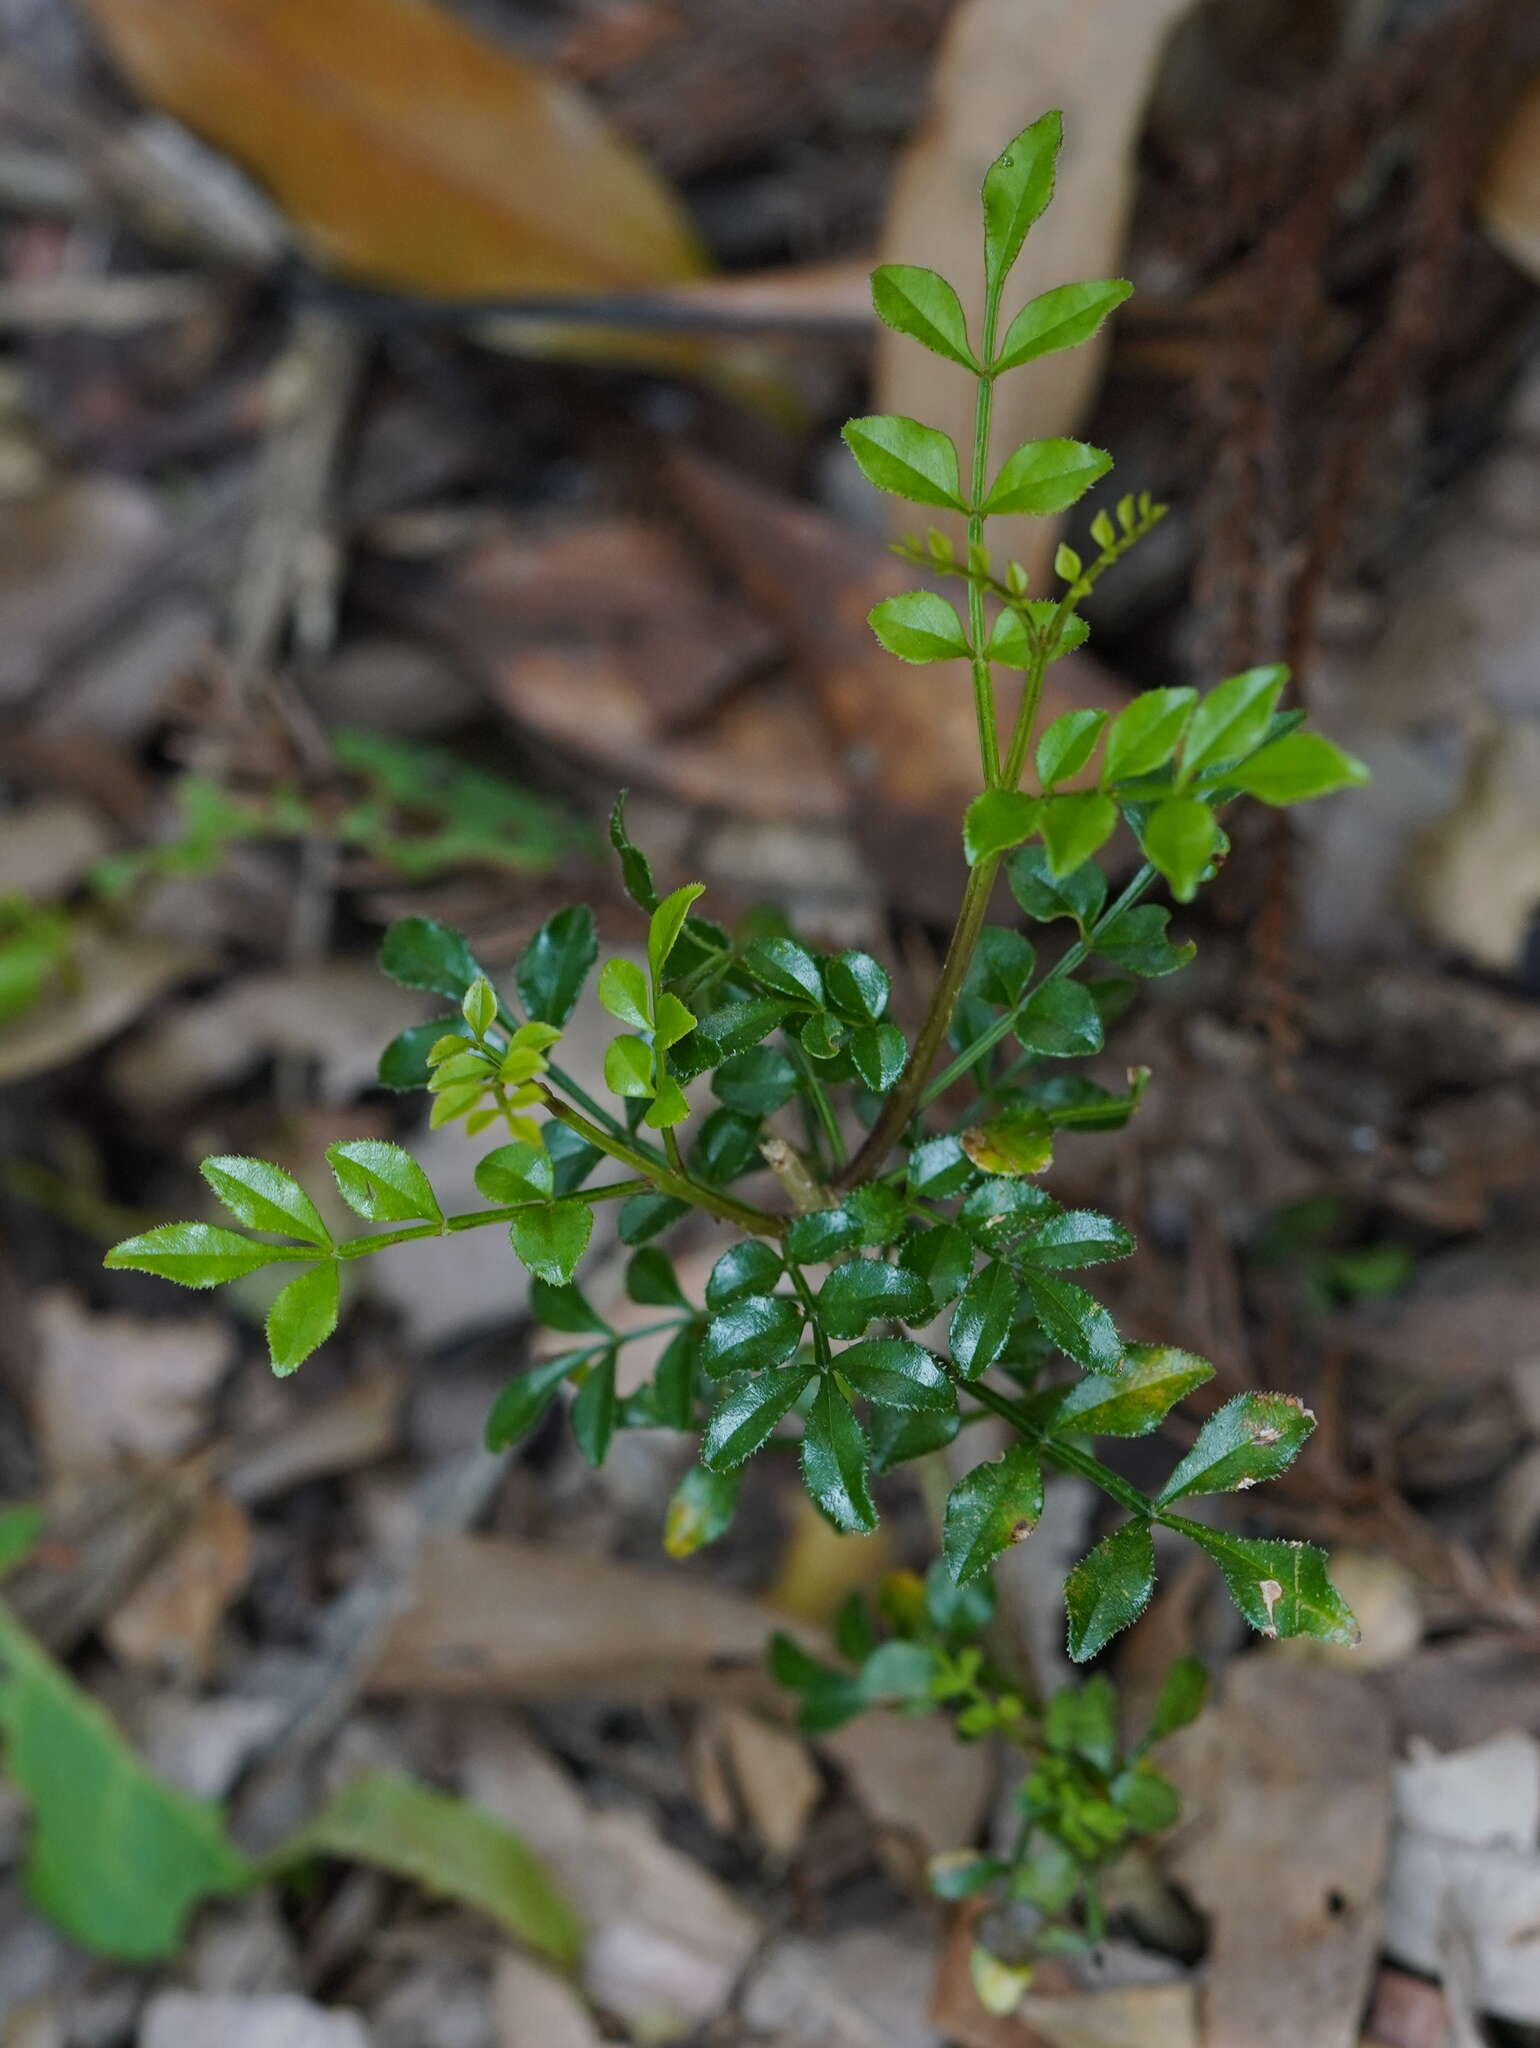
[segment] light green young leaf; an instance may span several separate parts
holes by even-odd
[[[1139,1618],[1148,1604],[1155,1584],[1155,1560],[1151,1528],[1145,1520],[1132,1520],[1117,1528],[1070,1570],[1065,1587],[1068,1622],[1068,1652],[1074,1662],[1084,1662],[1097,1654],[1112,1638]]]
[[[424,1220],[441,1222],[442,1212],[423,1168],[404,1149],[382,1140],[341,1141],[328,1147],[326,1155],[343,1198],[354,1211],[367,1220],[385,1222]]]
[[[919,342],[933,352],[975,372],[979,367],[969,344],[964,310],[953,287],[935,271],[918,266],[891,264],[879,266],[872,274],[871,284],[873,308],[886,325]]]
[[[741,1474],[712,1472],[700,1464],[688,1468],[671,1498],[665,1516],[663,1547],[667,1555],[677,1560],[688,1557],[725,1535],[734,1518],[741,1488]]]
[[[849,420],[843,429],[843,437],[863,474],[875,487],[914,502],[964,511],[956,449],[947,435],[904,416],[879,415]]]
[[[850,1346],[835,1356],[835,1369],[855,1391],[870,1400],[901,1409],[925,1412],[943,1412],[955,1406],[955,1391],[942,1368],[927,1350],[907,1339],[874,1338]]]
[[[458,1003],[483,971],[462,934],[434,920],[414,915],[396,922],[387,930],[379,950],[379,963],[383,972],[401,985],[438,994]]]
[[[1110,313],[1132,294],[1133,286],[1125,280],[1074,282],[1044,292],[1027,303],[1010,325],[993,366],[997,374],[1043,356],[1079,345],[1093,336]]]
[[[935,593],[919,589],[881,601],[868,613],[868,622],[883,649],[910,663],[931,663],[967,657],[969,650],[962,626],[953,604]]]
[[[1057,157],[1062,138],[1062,114],[1051,110],[1019,133],[987,170],[982,189],[985,235],[985,276],[991,285],[1002,283],[1017,259],[1025,237],[1052,197]]]
[[[310,1198],[288,1172],[261,1160],[235,1156],[205,1158],[199,1171],[226,1208],[250,1228],[300,1238],[316,1246],[328,1247],[332,1240],[325,1224]]]
[[[1117,828],[1118,812],[1112,798],[1094,791],[1059,794],[1046,800],[1040,825],[1052,872],[1057,877],[1066,876],[1092,859]]]
[[[1104,760],[1103,783],[1151,774],[1166,764],[1174,754],[1198,697],[1195,690],[1183,687],[1144,691],[1115,718],[1108,736]]]
[[[1081,709],[1066,712],[1047,726],[1039,739],[1036,750],[1036,763],[1040,779],[1045,790],[1080,773],[1090,760],[1108,716],[1105,710]]]
[[[713,1316],[706,1330],[700,1358],[705,1371],[714,1378],[779,1366],[794,1354],[802,1337],[803,1311],[799,1303],[785,1295],[750,1295],[735,1300],[730,1307]]]
[[[265,1324],[272,1369],[280,1377],[289,1375],[333,1334],[339,1317],[340,1279],[336,1259],[320,1259],[284,1287],[271,1304]]]
[[[1233,1600],[1249,1624],[1267,1637],[1307,1636],[1352,1647],[1359,1641],[1359,1632],[1351,1612],[1328,1578],[1325,1555],[1315,1546],[1278,1539],[1244,1538],[1172,1515],[1166,1522],[1198,1544],[1217,1563]]]
[[[1101,1050],[1104,1034],[1100,1016],[1084,985],[1064,975],[1054,980],[1040,983],[1017,1014],[1016,1034],[1025,1049],[1043,1057],[1081,1057]]]
[[[462,1015],[472,1034],[478,1038],[483,1038],[496,1019],[498,1007],[496,995],[488,979],[483,975],[476,978],[467,990],[461,1004]]]
[[[1146,856],[1167,880],[1178,902],[1191,902],[1220,841],[1220,829],[1211,807],[1199,796],[1175,796],[1158,803],[1145,820],[1141,842]]]
[[[1240,1490],[1287,1471],[1315,1426],[1315,1416],[1296,1398],[1289,1395],[1247,1392],[1236,1396],[1208,1418],[1189,1452],[1178,1465],[1157,1498],[1161,1507],[1190,1496]]]
[[[536,932],[525,947],[515,968],[515,981],[521,1001],[531,1018],[560,1027],[568,1022],[598,955],[598,936],[592,911],[584,904],[559,909]]]
[[[228,1229],[203,1223],[167,1223],[123,1241],[107,1252],[103,1263],[107,1268],[142,1271],[193,1288],[205,1288],[228,1282],[266,1266],[303,1256],[296,1246],[265,1246]]]
[[[659,995],[654,1023],[654,1044],[660,1050],[666,1050],[679,1042],[696,1027],[698,1020],[679,998],[668,990]]]
[[[1182,757],[1182,781],[1187,782],[1194,776],[1246,755],[1263,740],[1289,672],[1285,665],[1275,664],[1253,668],[1226,680],[1202,697],[1192,713]]]
[[[709,1471],[732,1471],[766,1443],[781,1420],[792,1410],[813,1377],[813,1366],[803,1363],[793,1363],[728,1384],[708,1421],[703,1440],[702,1459]]]
[[[949,1343],[953,1360],[966,1379],[977,1378],[999,1358],[1011,1333],[1020,1287],[1007,1265],[990,1261],[968,1282],[950,1322]]]
[[[520,1837],[483,1809],[396,1775],[380,1773],[356,1779],[266,1862],[268,1872],[285,1871],[318,1855],[361,1862],[414,1882],[425,1890],[485,1915],[507,1936],[566,1970],[576,1963],[582,1947],[582,1927],[542,1864]]]
[[[660,903],[650,919],[648,941],[649,967],[655,983],[661,987],[668,961],[679,939],[692,905],[705,893],[705,884],[693,883],[676,889]]]
[[[1112,457],[1104,451],[1071,439],[1055,438],[1025,443],[1006,460],[991,486],[984,509],[987,513],[1047,516],[1062,512],[1078,501],[1113,466]]]
[[[1040,1464],[1036,1451],[1025,1444],[1015,1444],[999,1460],[976,1467],[953,1487],[946,1502],[943,1536],[943,1556],[954,1582],[960,1586],[981,1575],[1005,1550],[1029,1537],[1042,1514],[1043,1494]]]
[[[1270,804],[1281,806],[1319,798],[1347,787],[1364,785],[1370,778],[1367,766],[1318,734],[1297,729],[1265,746],[1225,778],[1227,785]]]
[[[637,1032],[651,1029],[652,1008],[647,976],[635,962],[619,957],[606,960],[600,972],[598,984],[599,1001],[609,1014]]]
[[[653,1097],[655,1061],[651,1047],[640,1036],[622,1035],[612,1041],[606,1051],[603,1068],[605,1083],[611,1092],[622,1097],[646,1099]]]
[[[806,1417],[800,1455],[803,1480],[812,1501],[840,1533],[870,1533],[878,1524],[869,1489],[870,1448],[865,1433],[831,1375],[825,1374]]]
[[[1172,1347],[1134,1344],[1127,1346],[1124,1367],[1115,1380],[1095,1376],[1081,1380],[1068,1389],[1055,1412],[1052,1425],[1055,1432],[1128,1437],[1145,1436],[1155,1429],[1172,1407],[1213,1376],[1214,1367],[1196,1355]]]
[[[1078,1285],[1026,1267],[1021,1271],[1038,1321],[1049,1341],[1075,1362],[1096,1373],[1117,1374],[1122,1361],[1123,1346],[1112,1317],[1096,1299]]]
[[[1038,828],[1042,809],[1041,800],[1020,791],[992,789],[982,793],[971,802],[965,815],[963,837],[966,856],[970,867],[1020,844]]]
[[[495,1453],[511,1447],[530,1433],[548,1411],[558,1389],[580,1360],[581,1354],[568,1354],[538,1363],[508,1380],[499,1392],[488,1415],[484,1436],[485,1447]]]
[[[665,1072],[659,1077],[656,1094],[644,1118],[645,1125],[653,1129],[667,1129],[685,1120],[689,1114],[689,1104],[678,1082]]]
[[[489,1202],[499,1205],[552,1199],[555,1191],[555,1164],[543,1147],[514,1140],[494,1150],[477,1163],[474,1176],[476,1188]]]
[[[1046,1114],[1030,1105],[1017,1105],[1002,1111],[986,1123],[963,1130],[959,1139],[966,1156],[983,1172],[998,1175],[1017,1176],[1034,1175],[1045,1170],[1053,1160],[1053,1128]]]
[[[510,1240],[517,1256],[533,1276],[557,1286],[569,1281],[587,1246],[593,1223],[592,1211],[586,1202],[571,1198],[520,1211],[510,1222]]]
[[[878,1318],[911,1321],[930,1316],[930,1291],[919,1275],[881,1259],[857,1258],[833,1269],[826,1278],[817,1297],[819,1323],[829,1337],[839,1340],[858,1338]]]
[[[1017,609],[1004,609],[996,616],[986,647],[988,658],[995,663],[1024,670],[1032,665],[1034,654],[1024,621]],[[1047,658],[1050,663],[1079,648],[1089,637],[1089,623],[1072,611],[1061,620],[1057,636],[1048,650]],[[1050,600],[1032,600],[1022,607],[1038,635],[1046,634],[1058,613],[1058,606]]]

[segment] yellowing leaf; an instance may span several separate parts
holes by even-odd
[[[444,297],[541,295],[639,287],[688,278],[705,266],[684,214],[665,184],[571,85],[473,32],[429,0],[108,0],[86,1],[113,54],[138,89],[254,172],[285,207],[312,254],[331,267],[377,285]]]

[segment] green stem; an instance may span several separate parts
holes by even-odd
[[[811,1103],[818,1122],[828,1142],[830,1162],[836,1170],[841,1166],[846,1156],[842,1134],[825,1085],[814,1069],[810,1056],[786,1033],[794,1060],[804,1080],[806,1097]]]
[[[359,1258],[407,1241],[459,1232],[508,1221],[523,1210],[546,1206],[548,1198],[536,1197],[527,1201],[452,1215],[437,1223],[427,1222],[410,1224],[396,1230],[362,1235],[345,1241],[335,1247],[335,1255],[341,1259]],[[653,1184],[649,1179],[638,1178],[626,1181],[610,1183],[598,1188],[576,1190],[571,1198],[590,1203],[621,1199],[650,1191]]]
[[[786,1229],[786,1220],[739,1201],[665,1165],[656,1164],[627,1139],[618,1139],[596,1126],[571,1106],[541,1089],[549,1112],[593,1145],[642,1176],[655,1189],[735,1224],[754,1236],[780,1237]]]
[[[970,566],[982,542],[984,516],[982,508],[988,482],[988,459],[994,379],[992,369],[1002,279],[992,281],[986,288],[981,345],[981,364],[976,387],[975,427],[967,535]],[[1000,780],[1000,759],[993,682],[986,647],[982,586],[977,578],[968,579],[969,634],[975,702],[983,774],[987,787],[997,786]]]
[[[1038,1447],[1045,1457],[1062,1470],[1085,1478],[1140,1519],[1164,1522],[1153,1501],[1128,1481],[1090,1454],[1059,1440],[1032,1422],[1014,1401],[986,1383],[959,1381],[960,1390],[965,1389],[985,1408],[1008,1423],[1022,1436]]]

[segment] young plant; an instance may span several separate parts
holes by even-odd
[[[329,1154],[343,1198],[373,1228],[337,1244],[308,1195],[281,1169],[250,1158],[209,1159],[204,1176],[244,1229],[169,1223],[117,1246],[107,1260],[202,1288],[285,1261],[297,1267],[268,1319],[274,1369],[291,1372],[335,1327],[341,1264],[426,1234],[503,1227],[532,1277],[534,1315],[571,1342],[515,1375],[493,1406],[486,1437],[498,1449],[531,1432],[567,1384],[581,1454],[601,1464],[617,1429],[668,1427],[700,1436],[701,1456],[669,1507],[666,1548],[687,1555],[729,1526],[743,1466],[783,1431],[799,1434],[801,1474],[818,1509],[842,1532],[875,1527],[872,1477],[941,1449],[986,1415],[1007,1425],[1009,1449],[963,1473],[948,1495],[928,1625],[875,1649],[883,1681],[831,1679],[847,1704],[910,1687],[959,1704],[963,1733],[1012,1726],[1032,1731],[1022,1855],[981,1879],[1010,1899],[1052,1898],[1095,1935],[1094,1869],[1129,1832],[1163,1821],[1171,1805],[1141,1761],[1116,1754],[1101,1685],[1037,1710],[951,1639],[1002,1552],[1029,1537],[1042,1511],[1044,1467],[1088,1480],[1121,1517],[1067,1576],[1068,1649],[1091,1660],[1145,1610],[1156,1580],[1156,1535],[1186,1538],[1212,1557],[1241,1613],[1262,1634],[1353,1641],[1353,1621],[1311,1545],[1233,1534],[1180,1512],[1191,1498],[1247,1488],[1287,1469],[1313,1427],[1294,1397],[1245,1392],[1212,1413],[1159,1492],[1147,1495],[1095,1455],[1096,1438],[1148,1436],[1213,1370],[1201,1358],[1120,1329],[1083,1274],[1134,1249],[1112,1217],[1060,1204],[1042,1183],[1059,1144],[1134,1116],[1146,1075],[1109,1088],[1066,1065],[1098,1054],[1136,979],[1180,970],[1195,951],[1147,896],[1158,880],[1187,904],[1226,854],[1222,812],[1242,795],[1287,805],[1363,780],[1361,767],[1279,705],[1287,671],[1265,665],[1197,690],[1157,688],[1121,709],[1039,717],[1046,669],[1088,634],[1080,606],[1106,572],[1164,513],[1141,493],[1094,514],[1087,549],[1059,547],[1052,590],[1033,595],[1020,563],[995,564],[985,540],[995,514],[1061,515],[1107,474],[1109,456],[1070,438],[1030,442],[993,462],[990,403],[997,378],[1089,337],[1130,288],[1119,281],[1066,284],[1029,301],[1000,329],[1011,267],[1052,192],[1061,120],[1049,113],[1015,138],[984,179],[984,318],[971,335],[954,288],[931,270],[885,265],[873,279],[879,315],[976,381],[976,433],[967,477],[947,436],[908,417],[863,417],[844,429],[855,462],[876,487],[965,518],[965,548],[934,531],[900,548],[933,581],[875,607],[873,631],[900,660],[969,664],[984,784],[961,825],[970,876],[932,1001],[912,1046],[890,1013],[890,976],[867,952],[824,954],[764,920],[735,934],[697,914],[698,885],[661,898],[617,802],[610,829],[627,891],[648,918],[646,962],[606,961],[597,994],[619,1026],[603,1068],[612,1103],[595,1101],[557,1061],[560,1038],[598,958],[594,917],[583,905],[553,915],[498,990],[457,933],[420,917],[393,926],[381,949],[385,972],[459,1007],[388,1046],[379,1073],[387,1087],[429,1089],[434,1120],[507,1135],[477,1168],[485,1209],[448,1217],[410,1154],[379,1140],[341,1142]],[[615,1329],[575,1284],[597,1204],[617,1202],[631,1298],[660,1312],[642,1331]],[[696,1304],[656,1240],[692,1208],[737,1228]],[[620,1346],[657,1332],[669,1337],[652,1381],[622,1400],[615,1384]],[[1100,858],[1122,822],[1143,860],[1115,893]],[[735,1190],[769,1162],[780,1192],[768,1206]],[[826,1684],[783,1649],[781,1666],[807,1699]],[[1020,675],[1018,708],[1002,722],[996,670]],[[1002,871],[1021,917],[988,921]],[[973,1106],[940,1117],[964,1080]],[[931,583],[959,586],[960,610]]]

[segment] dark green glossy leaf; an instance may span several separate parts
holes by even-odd
[[[682,1430],[692,1428],[695,1394],[702,1339],[702,1327],[693,1321],[674,1333],[661,1354],[653,1379],[654,1407],[658,1426]]]
[[[843,1206],[810,1212],[793,1219],[788,1229],[786,1243],[788,1255],[799,1264],[816,1264],[825,1262],[840,1252],[854,1248],[860,1241],[860,1229],[856,1217]]]
[[[646,1247],[635,1251],[627,1265],[625,1285],[628,1297],[637,1304],[690,1310],[691,1306],[681,1288],[672,1262],[665,1253],[655,1247]]]
[[[1030,1535],[1042,1513],[1043,1497],[1040,1464],[1036,1450],[1019,1443],[1009,1448],[999,1460],[976,1467],[952,1488],[946,1504],[943,1537],[943,1558],[956,1584],[963,1585],[987,1570],[1004,1551]]]
[[[426,1087],[431,1076],[426,1056],[438,1039],[455,1028],[455,1018],[440,1018],[409,1027],[392,1039],[381,1054],[377,1070],[379,1085],[397,1092],[415,1091]]]
[[[932,1310],[929,1287],[919,1275],[880,1259],[854,1259],[834,1269],[826,1278],[817,1297],[819,1323],[827,1335],[838,1340],[859,1337],[877,1319],[912,1321],[928,1317]]]
[[[548,1328],[564,1333],[575,1334],[589,1333],[606,1334],[610,1328],[579,1288],[572,1284],[556,1285],[535,1278],[530,1284],[530,1309],[534,1318]]]
[[[807,1414],[801,1448],[801,1473],[811,1499],[833,1526],[843,1533],[870,1533],[877,1525],[877,1515],[870,1496],[868,1473],[871,1454],[864,1432],[832,1376],[825,1374]]]
[[[551,1199],[555,1192],[555,1170],[553,1161],[543,1147],[514,1140],[496,1149],[481,1160],[475,1170],[475,1183],[479,1192],[491,1203],[501,1205]]]
[[[968,1283],[974,1260],[974,1246],[965,1231],[956,1223],[947,1223],[917,1233],[904,1242],[903,1253],[906,1265],[923,1278],[930,1292],[933,1312],[937,1312],[960,1294]]]
[[[1295,1397],[1281,1394],[1243,1393],[1234,1397],[1207,1419],[1193,1445],[1172,1474],[1157,1499],[1162,1506],[1190,1496],[1238,1490],[1278,1476],[1290,1466],[1315,1426],[1315,1416]]]
[[[1265,739],[1277,700],[1290,674],[1285,665],[1273,664],[1254,668],[1225,680],[1201,698],[1191,714],[1182,759],[1183,780],[1246,756]]]
[[[567,1354],[535,1365],[508,1381],[500,1391],[488,1416],[484,1440],[488,1451],[496,1452],[509,1448],[531,1433],[549,1409],[559,1387],[578,1362],[574,1355]]]
[[[917,1196],[935,1201],[942,1200],[961,1191],[973,1177],[974,1168],[956,1135],[948,1134],[925,1140],[914,1148],[909,1157],[907,1178],[910,1191]]]
[[[1045,355],[1079,345],[1094,336],[1105,318],[1132,293],[1133,286],[1125,280],[1075,282],[1054,288],[1030,300],[1011,323],[994,364],[996,375]]]
[[[559,1027],[567,1024],[597,957],[598,941],[593,912],[585,905],[573,905],[555,912],[538,930],[525,947],[516,966],[515,979],[520,999],[530,1017]]]
[[[1041,982],[1016,1013],[1016,1035],[1025,1049],[1042,1057],[1081,1057],[1100,1051],[1104,1041],[1104,1031],[1097,1008],[1085,985],[1064,975],[1053,980]]]
[[[379,964],[384,973],[405,987],[433,992],[459,1002],[483,972],[462,934],[434,920],[415,915],[398,921],[387,930],[379,950]]]
[[[955,1391],[942,1368],[928,1351],[908,1339],[874,1338],[850,1346],[836,1355],[835,1369],[855,1391],[870,1400],[901,1409],[925,1412],[942,1412],[955,1406]]]
[[[622,1242],[631,1246],[639,1245],[656,1236],[689,1212],[689,1205],[677,1198],[661,1194],[647,1193],[626,1198],[621,1207],[618,1227]]]
[[[1051,1270],[1061,1270],[1116,1260],[1130,1255],[1136,1246],[1131,1234],[1111,1219],[1091,1210],[1062,1211],[1044,1220],[1017,1254],[1020,1264]]]
[[[204,1159],[199,1171],[226,1208],[250,1228],[298,1238],[324,1248],[331,1243],[330,1233],[311,1199],[287,1171],[261,1160],[229,1155]]]
[[[793,939],[772,937],[754,941],[746,950],[743,963],[745,971],[764,986],[793,1000],[821,1007],[824,1001],[823,979],[817,962],[809,950]]]
[[[103,1262],[107,1268],[142,1271],[193,1288],[205,1288],[231,1281],[269,1265],[301,1257],[297,1247],[263,1245],[228,1229],[203,1223],[167,1223],[125,1240],[108,1251]]]
[[[1107,882],[1102,870],[1089,864],[1059,877],[1053,873],[1046,848],[1032,844],[1012,855],[1006,865],[1010,888],[1021,908],[1036,921],[1047,922],[1063,917],[1073,917],[1083,930],[1099,915],[1106,898]]]
[[[610,841],[619,858],[624,889],[631,900],[650,916],[659,901],[648,859],[630,840],[625,824],[624,811],[627,793],[623,790],[617,797],[610,817],[609,830]]]
[[[986,511],[994,515],[1008,514],[1049,516],[1066,510],[1112,468],[1112,458],[1106,452],[1071,439],[1057,438],[1026,443],[1015,451],[1001,467],[987,496]]]
[[[1116,1529],[1070,1571],[1065,1585],[1069,1656],[1080,1663],[1096,1655],[1117,1634],[1143,1614],[1155,1586],[1154,1544],[1148,1522],[1133,1519]]]
[[[1018,1239],[1042,1219],[1058,1211],[1058,1205],[1044,1191],[1026,1180],[1004,1177],[990,1177],[973,1190],[962,1205],[958,1220],[975,1240],[991,1253]]]
[[[962,625],[952,604],[934,592],[921,590],[898,595],[878,603],[868,614],[868,622],[883,649],[909,663],[922,664],[967,658],[969,650]]]
[[[612,1442],[616,1419],[616,1352],[612,1348],[588,1366],[573,1403],[570,1418],[574,1437],[586,1462],[595,1469],[603,1464]]]
[[[787,1296],[758,1295],[737,1300],[732,1307],[713,1316],[707,1326],[702,1347],[702,1365],[713,1378],[778,1366],[793,1355],[801,1338],[803,1311],[799,1303]]]
[[[997,1261],[985,1265],[970,1281],[952,1318],[949,1336],[952,1359],[967,1378],[976,1378],[994,1364],[1003,1351],[1011,1331],[1020,1290],[1019,1283],[1009,1268]]]
[[[543,1126],[541,1134],[543,1144],[553,1163],[555,1192],[559,1195],[573,1194],[586,1181],[605,1155],[569,1127],[553,1119]]]
[[[677,1076],[686,1081],[756,1047],[781,1023],[788,1013],[788,1002],[776,998],[756,997],[728,1003],[698,1019],[696,1027],[671,1050],[671,1065]]]
[[[954,288],[935,271],[917,266],[887,263],[873,271],[871,282],[873,308],[886,325],[966,369],[977,371],[978,365],[968,340],[965,314]]]
[[[958,510],[964,509],[955,447],[946,435],[906,416],[880,415],[848,420],[841,433],[864,476],[877,488],[913,502]]]
[[[982,187],[985,234],[986,276],[992,284],[1003,280],[1014,264],[1030,228],[1052,198],[1057,157],[1062,137],[1062,114],[1051,110],[1020,132],[990,166]]]
[[[1194,942],[1172,943],[1166,935],[1170,914],[1163,906],[1137,905],[1125,910],[1096,935],[1094,950],[1128,972],[1150,978],[1171,974],[1188,965],[1197,950]]]
[[[762,1167],[759,1120],[743,1116],[727,1107],[721,1107],[709,1113],[701,1125],[691,1150],[691,1161],[697,1172],[712,1184],[726,1185],[746,1172]]]
[[[804,1051],[812,1058],[821,1062],[836,1059],[845,1043],[848,1028],[843,1022],[828,1014],[819,1014],[807,1019],[800,1029],[800,1041]]]
[[[769,1242],[761,1239],[744,1239],[731,1246],[716,1262],[706,1284],[705,1299],[708,1308],[719,1313],[751,1295],[770,1295],[783,1275],[784,1266],[781,1256]]]
[[[741,1473],[712,1472],[697,1464],[687,1470],[671,1498],[665,1516],[663,1547],[671,1558],[682,1559],[715,1542],[728,1532],[735,1515],[741,1488]]]
[[[895,1024],[885,1022],[857,1028],[852,1034],[849,1046],[850,1057],[860,1077],[873,1092],[879,1095],[885,1094],[897,1083],[907,1064],[909,1048],[902,1032]]]
[[[797,1362],[735,1381],[723,1390],[707,1424],[703,1442],[703,1463],[714,1472],[735,1469],[767,1442],[779,1423],[794,1407],[814,1375],[812,1366]]]
[[[1306,1636],[1350,1646],[1358,1642],[1360,1633],[1349,1609],[1328,1578],[1324,1553],[1312,1545],[1276,1539],[1249,1539],[1173,1516],[1168,1524],[1190,1537],[1214,1559],[1241,1614],[1255,1628],[1268,1637]]]
[[[775,1047],[757,1046],[725,1061],[713,1075],[711,1086],[724,1105],[742,1115],[759,1120],[782,1107],[796,1092],[799,1081],[798,1071],[788,1055]]]
[[[1105,1374],[1117,1373],[1122,1361],[1123,1347],[1111,1315],[1094,1297],[1075,1284],[1039,1271],[1024,1270],[1022,1274],[1037,1321],[1052,1344],[1086,1369]]]
[[[963,839],[965,854],[970,867],[1019,845],[1037,829],[1042,809],[1042,801],[1021,791],[991,789],[982,793],[969,804],[964,820]]]
[[[828,999],[843,1014],[857,1021],[875,1023],[885,1015],[891,995],[891,981],[886,969],[870,954],[857,950],[848,950],[825,961],[823,976]]]
[[[1035,949],[1024,934],[1006,927],[986,926],[981,935],[970,974],[970,986],[983,1000],[997,1007],[1015,1007],[1030,980],[1035,962]]]
[[[339,1312],[339,1272],[335,1258],[320,1259],[284,1287],[272,1303],[265,1323],[272,1369],[278,1376],[287,1376],[335,1332]]]
[[[955,1408],[945,1412],[918,1413],[878,1406],[873,1409],[870,1419],[874,1471],[885,1473],[900,1464],[933,1453],[951,1443],[960,1431],[960,1416]]]
[[[517,1256],[534,1277],[559,1285],[569,1281],[586,1248],[592,1229],[592,1213],[585,1201],[569,1198],[521,1211],[510,1222],[510,1240]]]
[[[1055,1432],[1134,1437],[1150,1434],[1177,1403],[1213,1376],[1213,1367],[1196,1355],[1168,1346],[1127,1345],[1123,1369],[1113,1381],[1098,1375],[1080,1381],[1066,1391],[1053,1416]]]

